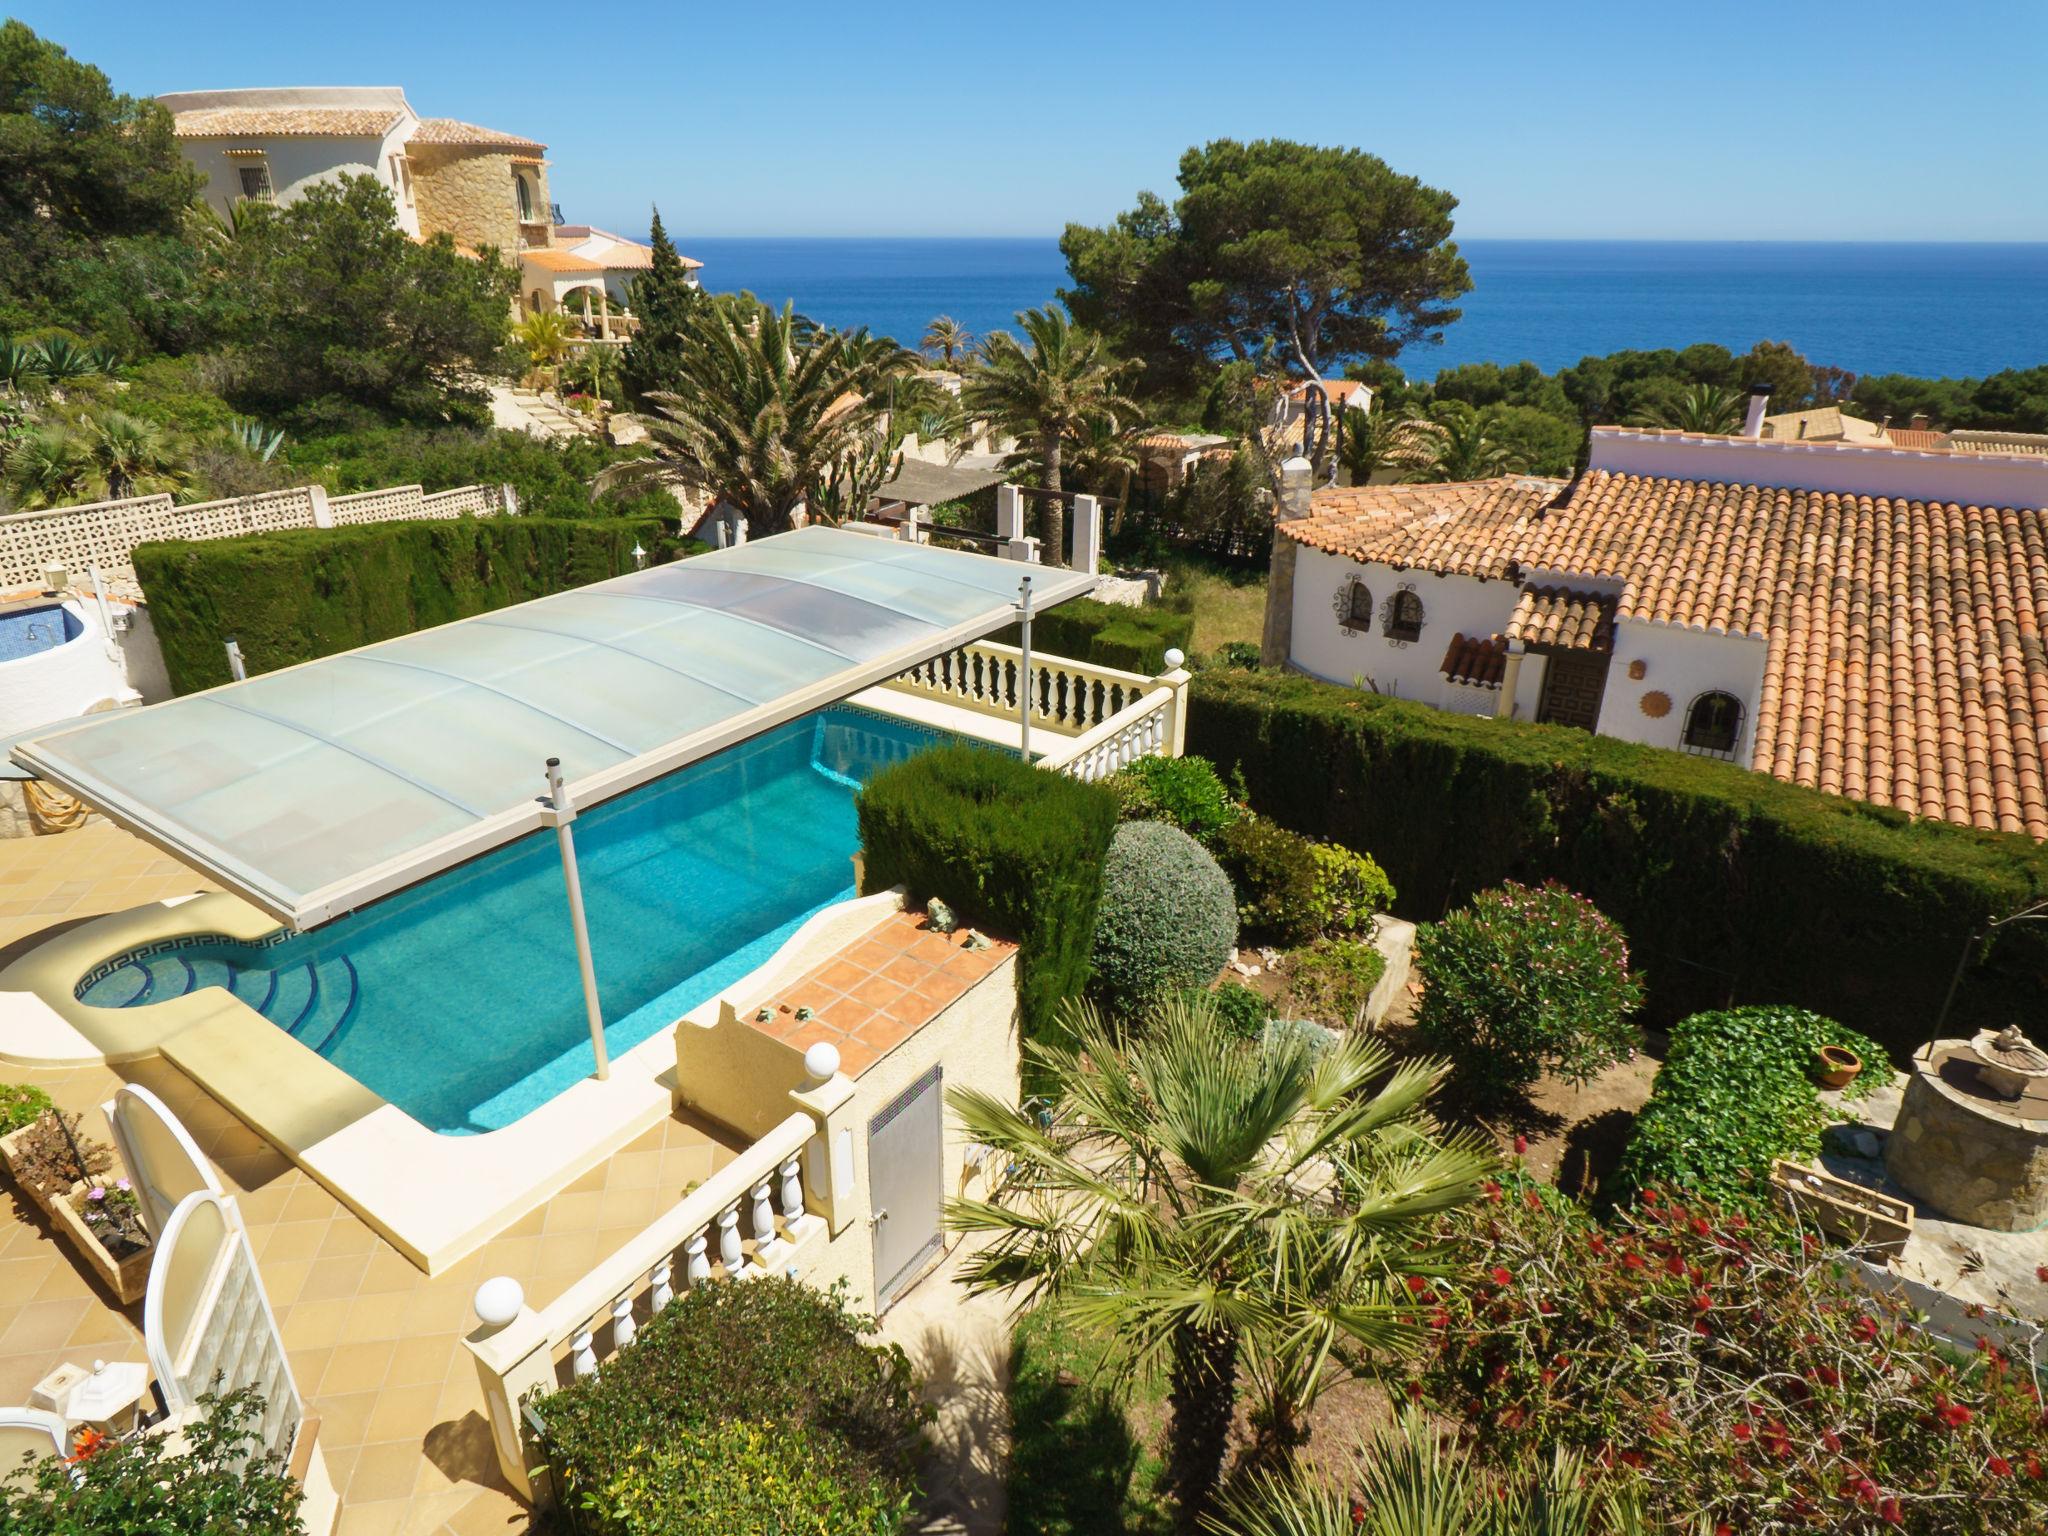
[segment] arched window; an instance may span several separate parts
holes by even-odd
[[[1369,631],[1372,625],[1374,606],[1372,593],[1363,581],[1353,580],[1347,586],[1344,605],[1340,616],[1343,627],[1350,630]]]
[[[1743,706],[1735,696],[1723,691],[1709,691],[1696,697],[1687,708],[1680,744],[1687,750],[1704,755],[1732,759],[1735,755],[1742,731]]]
[[[1418,641],[1424,622],[1424,606],[1418,594],[1411,590],[1403,589],[1396,592],[1390,600],[1384,632],[1388,638],[1406,642]]]
[[[515,172],[514,176],[519,220],[523,222],[535,222],[533,187],[525,175]]]

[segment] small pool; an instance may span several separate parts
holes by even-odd
[[[550,830],[532,835],[420,886],[307,933],[247,944],[218,937],[170,940],[109,959],[79,981],[78,999],[102,1007],[145,1006],[207,986],[222,986],[385,1099],[442,1134],[474,1134],[507,1126],[591,1072],[593,1063],[556,841]],[[853,793],[873,771],[951,736],[855,706],[834,705],[579,815],[575,834],[609,1048],[616,1057],[762,964],[810,914],[853,893],[851,856],[858,846]]]
[[[0,662],[16,660],[51,650],[82,635],[84,627],[79,618],[61,604],[53,604],[0,611]]]

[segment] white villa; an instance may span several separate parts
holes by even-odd
[[[527,137],[453,119],[420,117],[397,86],[263,88],[169,93],[157,99],[173,114],[176,136],[187,159],[207,178],[206,201],[225,217],[242,200],[289,203],[311,186],[347,175],[372,175],[391,192],[400,228],[417,239],[445,233],[466,251],[497,250],[520,270],[520,307],[524,313],[569,309],[610,337],[612,306],[629,307],[631,280],[651,264],[650,247],[603,230],[562,223],[549,189],[546,145]],[[684,259],[692,274],[702,264]]]
[[[1267,663],[1460,712],[1568,724],[1623,739],[1731,760],[1793,782],[1939,819],[2048,838],[2048,657],[2040,643],[2048,607],[2048,461],[2038,456],[1766,436],[1763,396],[1756,396],[1744,432],[1725,436],[1607,426],[1592,429],[1589,467],[1573,482],[1513,476],[1473,483],[1308,489],[1304,476],[1275,540],[1265,644]]]

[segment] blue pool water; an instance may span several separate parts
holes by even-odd
[[[84,629],[77,617],[57,603],[0,614],[0,662],[15,660],[52,649],[80,635]]]
[[[223,986],[370,1089],[438,1132],[468,1135],[507,1126],[591,1072],[593,1063],[556,839],[551,831],[533,835],[413,889],[308,933],[250,945],[217,938],[171,941],[115,958],[91,970],[77,988],[80,1000],[102,1006],[143,1006],[204,986]],[[764,962],[808,915],[853,893],[850,857],[858,846],[853,791],[876,769],[945,738],[942,733],[843,704],[804,718],[580,815],[574,825],[609,1049],[616,1057]]]

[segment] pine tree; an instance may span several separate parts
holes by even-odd
[[[664,228],[657,208],[653,214],[650,238],[652,254],[650,270],[633,284],[631,298],[638,329],[624,353],[623,372],[628,392],[637,397],[652,391],[672,389],[680,376],[683,336],[704,296],[689,282],[688,274]]]

